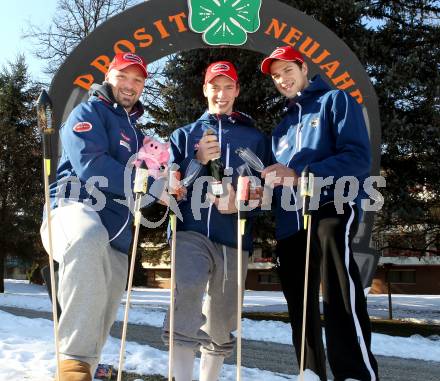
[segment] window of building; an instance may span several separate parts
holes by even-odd
[[[391,283],[402,284],[416,284],[416,270],[390,270],[387,277],[387,281]]]
[[[276,273],[268,272],[262,272],[258,274],[258,283],[261,284],[279,284],[280,282],[278,275]]]
[[[170,279],[170,271],[164,270],[156,270],[155,273],[155,278],[154,276],[155,281],[166,281]]]

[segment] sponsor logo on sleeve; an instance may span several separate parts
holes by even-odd
[[[122,138],[126,141],[130,142],[131,141],[130,137],[129,137],[121,131],[121,133],[120,133]]]
[[[80,133],[84,132],[88,132],[88,131],[92,130],[92,124],[88,122],[79,122],[73,127],[73,131]]]
[[[124,140],[120,140],[120,145],[124,147],[130,152],[131,152],[131,148],[129,143],[128,143]]]

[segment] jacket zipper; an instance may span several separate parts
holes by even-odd
[[[117,233],[110,239],[109,238],[109,242],[111,242],[115,239],[121,234],[128,224],[130,219],[131,209],[130,211],[130,206],[128,206],[128,213],[127,218],[123,225]],[[138,137],[136,132],[131,122],[128,112],[124,109],[125,113],[126,113],[127,119],[129,124],[132,129],[135,136],[136,144],[135,153],[136,151],[136,158],[137,160],[139,146]]]
[[[298,103],[296,103],[297,106],[299,111],[298,116],[298,121],[296,134],[295,149],[293,154],[287,165],[289,167],[291,161],[297,152],[299,152],[302,148],[302,125],[303,127],[302,120],[302,106]],[[293,186],[291,186],[290,189],[293,195],[295,201],[296,209],[296,214],[297,224],[300,229],[301,227],[298,208],[297,202],[298,202],[296,195],[294,191]]]
[[[207,226],[207,237],[210,238],[210,224],[212,209],[213,204],[210,201],[209,211],[208,209]],[[220,153],[220,157],[221,159],[222,140],[222,123],[220,118],[218,118],[219,130],[219,139]]]

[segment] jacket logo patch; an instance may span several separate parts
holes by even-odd
[[[310,125],[312,126],[310,127],[317,128],[319,125],[319,118],[314,118],[316,119],[312,119]]]
[[[126,141],[130,142],[131,140],[130,138],[121,131],[121,137]]]
[[[131,152],[131,148],[129,144],[130,143],[128,143],[124,140],[120,140],[120,145],[125,147],[129,152]]]
[[[281,48],[279,48],[277,49],[273,52],[271,56],[275,57],[281,55],[285,54],[286,50],[287,49]]]
[[[132,53],[127,53],[123,55],[123,59],[129,61],[138,63],[142,65],[143,64],[141,58],[138,56]]]
[[[223,64],[217,64],[212,67],[211,70],[212,73],[219,73],[223,72],[228,71],[230,70],[230,66],[222,63]]]
[[[73,131],[80,133],[83,132],[87,132],[91,130],[92,130],[92,124],[88,122],[79,122],[73,127]]]

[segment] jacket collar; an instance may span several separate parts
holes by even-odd
[[[104,82],[101,84],[93,84],[89,91],[90,100],[94,100],[98,99],[102,101],[108,105],[115,113],[126,116],[127,114],[125,109],[120,105],[116,101],[113,95],[111,86],[108,82]],[[135,120],[139,118],[144,112],[144,108],[141,102],[138,100],[133,107],[129,114],[130,118]]]
[[[286,101],[284,109],[283,108],[284,113],[289,112],[298,103],[302,104],[307,102],[309,98],[314,97],[319,94],[320,95],[323,93],[327,92],[332,89],[319,75],[315,75],[309,82],[309,86],[308,86],[300,93],[296,97],[288,99]]]
[[[255,125],[255,121],[248,115],[241,112],[235,111],[230,115],[221,114],[223,115],[210,114],[207,110],[199,119],[201,121],[212,125],[216,125],[220,119],[223,122],[227,122],[231,124],[236,124],[236,123],[247,126],[252,127]]]

